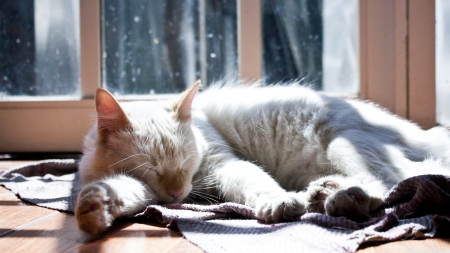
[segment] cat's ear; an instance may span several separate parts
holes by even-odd
[[[124,112],[115,98],[105,89],[99,88],[96,92],[95,100],[96,102],[96,107],[98,118],[98,129],[100,136],[102,140],[106,140],[109,134],[120,129],[124,129],[130,125],[128,118]]]
[[[174,108],[175,113],[176,111],[176,117],[179,121],[184,122],[190,119],[191,117],[191,109],[193,100],[198,90],[201,83],[199,79],[197,82],[188,89],[182,93],[178,99],[175,103]]]

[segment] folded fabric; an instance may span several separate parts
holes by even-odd
[[[152,205],[142,212],[128,219],[141,222],[152,222],[156,221],[171,227],[176,226],[187,239],[208,252],[355,252],[363,243],[379,241],[391,241],[403,239],[436,237],[450,230],[450,178],[439,175],[425,175],[408,179],[393,187],[385,197],[385,203],[375,218],[363,223],[358,223],[343,217],[332,217],[315,213],[307,213],[294,222],[273,224],[261,224],[255,218],[253,210],[247,206],[234,203],[223,203],[211,205],[184,204]],[[0,172],[0,184],[9,189],[25,201],[45,207],[73,213],[76,202],[76,196],[83,186],[78,178],[76,161],[71,159],[63,160],[47,160]]]

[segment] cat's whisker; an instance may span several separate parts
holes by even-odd
[[[208,197],[210,199],[215,201],[216,203],[220,201],[219,200],[216,196],[209,194],[199,191],[192,191],[203,196],[204,197]]]
[[[135,155],[131,155],[123,159],[119,160],[119,161],[112,164],[107,167],[110,168],[115,165],[120,163],[133,157],[140,155],[143,155],[141,154],[133,154]]]
[[[191,191],[190,195],[191,194],[194,195],[194,196],[202,198],[208,201],[210,204],[217,203],[220,201],[218,200],[217,200],[215,196],[200,192],[196,191]]]
[[[192,197],[187,196],[186,199],[195,204],[199,203],[198,202],[191,198]]]
[[[198,179],[193,182],[197,181],[211,178],[216,178],[216,175],[212,174],[211,174],[209,175],[208,175],[204,177]]]
[[[144,156],[148,159],[150,160],[152,158],[150,156],[144,153],[138,153],[143,156]]]
[[[205,180],[197,180],[192,182],[193,185],[213,185],[217,183],[219,181],[215,179],[207,179]]]
[[[213,182],[211,183],[200,183],[192,184],[193,187],[216,187],[217,185],[217,183]]]
[[[207,182],[203,183],[194,183],[193,182],[192,187],[196,188],[205,187],[209,187],[213,188],[217,186],[217,182],[212,182],[206,183]]]
[[[197,187],[195,186],[191,189],[196,190],[203,190],[210,189],[214,189],[217,187],[215,186],[200,187]]]
[[[197,184],[198,182],[198,184],[202,183],[206,183],[217,182],[217,179],[212,177],[210,178],[204,178],[198,179],[194,181],[192,181],[193,184]]]
[[[204,199],[210,203],[211,204],[213,203],[208,199],[202,196],[197,194],[198,193],[192,192],[189,194],[192,195],[195,197],[199,198]]]
[[[137,166],[134,168],[126,171],[125,173],[128,173],[141,167],[149,163],[150,162],[146,162],[142,164],[138,166]]]

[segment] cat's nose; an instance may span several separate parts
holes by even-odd
[[[183,190],[171,190],[167,192],[170,196],[174,199],[178,198],[183,192]]]

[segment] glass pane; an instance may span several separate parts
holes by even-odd
[[[356,95],[359,85],[358,57],[357,9],[358,5],[357,0],[288,0],[284,1],[270,0],[263,0],[263,68],[264,82],[269,83],[284,81],[301,80],[317,90],[322,90],[341,95]]]
[[[193,1],[185,0],[170,1],[160,0],[149,1],[143,0],[128,1],[114,0],[103,0],[103,86],[115,94],[136,94],[173,93],[180,92],[200,78],[205,83],[228,76],[235,76],[237,72],[237,45],[236,0]]]
[[[450,126],[450,57],[450,1],[446,0],[436,0],[436,81],[437,119],[438,123],[448,126]]]
[[[63,95],[80,96],[79,58],[79,0],[66,1],[54,0],[2,0],[0,6],[0,99],[8,99],[12,96],[58,96]]]

